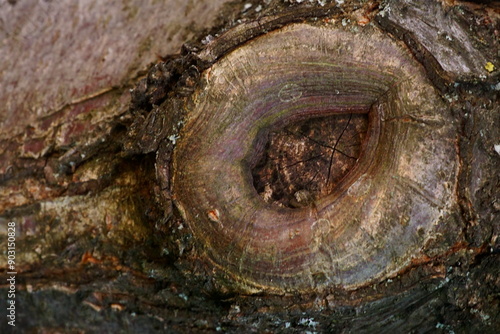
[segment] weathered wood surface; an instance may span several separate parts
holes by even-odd
[[[0,12],[0,224],[0,268],[6,273],[6,222],[16,221],[17,303],[16,331],[75,332],[130,331],[212,332],[216,331],[237,332],[250,328],[257,332],[320,332],[359,333],[394,332],[494,333],[500,324],[499,289],[500,210],[499,187],[500,146],[499,71],[499,7],[493,2],[475,4],[450,1],[389,1],[384,3],[359,1],[253,1],[249,8],[243,0],[221,10],[224,1],[172,1],[163,2],[120,2],[106,4],[90,0],[69,5],[58,1],[11,1],[1,3]],[[172,120],[153,105],[164,101],[169,89],[176,90],[176,82],[182,82],[180,94],[189,94],[189,56],[198,52],[206,67],[242,42],[290,22],[314,16],[333,21],[354,30],[369,23],[393,37],[420,62],[452,114],[459,162],[455,197],[458,207],[452,224],[439,226],[439,238],[425,245],[429,257],[421,257],[397,275],[355,291],[334,290],[329,293],[248,296],[229,293],[219,276],[212,276],[203,263],[197,261],[196,245],[185,223],[172,210],[163,190],[168,187],[161,157],[172,148],[163,145],[166,133],[158,124]],[[196,36],[195,40],[184,48],[183,56],[149,75],[149,87],[136,89],[133,109],[129,109],[130,91],[147,73],[148,65],[180,51],[182,43]],[[0,311],[6,309],[7,284],[1,281]],[[173,76],[164,82],[154,76],[165,69]],[[224,21],[235,28],[224,34],[218,28]],[[1,332],[10,331],[2,311]],[[210,43],[218,31],[225,43]],[[201,34],[200,29],[216,27]],[[221,12],[224,20],[215,20]]]

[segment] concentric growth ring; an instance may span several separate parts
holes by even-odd
[[[434,225],[452,210],[457,166],[454,142],[454,126],[448,110],[426,77],[422,69],[405,48],[373,27],[359,28],[358,32],[330,26],[304,24],[290,25],[252,40],[222,58],[203,74],[204,83],[194,94],[188,107],[189,113],[174,152],[173,194],[175,202],[193,233],[201,256],[208,265],[226,274],[230,281],[244,291],[306,291],[335,287],[351,289],[391,275],[407,267],[434,232]],[[303,208],[286,208],[266,203],[253,187],[251,169],[260,157],[269,132],[297,120],[320,116],[352,112],[369,114],[369,127],[361,156],[353,169],[330,194]]]

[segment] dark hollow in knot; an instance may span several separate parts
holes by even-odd
[[[367,113],[345,114],[307,119],[287,126],[277,131],[271,132],[260,159],[252,170],[254,186],[259,194],[268,202],[284,207],[298,208],[313,204],[318,199],[332,193],[335,188],[355,165],[360,157],[367,131],[368,123]]]

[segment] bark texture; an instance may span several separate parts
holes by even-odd
[[[16,222],[16,328],[9,326],[2,311],[0,332],[234,332],[291,332],[374,333],[381,332],[496,333],[500,325],[500,239],[500,202],[499,195],[500,153],[499,60],[500,10],[496,2],[420,1],[224,1],[128,1],[106,4],[92,0],[71,4],[55,1],[4,1],[0,6],[0,105],[0,269],[2,273],[0,310],[6,310],[7,223]],[[198,236],[171,199],[172,158],[184,124],[180,123],[189,111],[185,104],[199,87],[205,71],[245,42],[279,28],[298,22],[329,24],[354,35],[365,29],[374,29],[387,36],[414,59],[443,104],[457,162],[453,177],[457,183],[451,195],[454,209],[434,227],[434,236],[419,246],[420,254],[401,270],[352,290],[336,289],[274,294],[242,294],[232,288],[233,278],[206,265]],[[287,96],[294,100],[293,88]]]

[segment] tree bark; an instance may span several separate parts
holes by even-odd
[[[0,6],[0,332],[332,332],[333,333],[397,332],[495,333],[500,326],[500,7],[494,1],[133,1],[104,5],[94,0],[71,5],[58,2],[10,1]],[[400,239],[391,234],[395,229],[380,225],[381,234],[373,234],[371,244],[391,245],[368,261],[358,263],[354,276],[340,267],[337,276],[312,275],[314,284],[303,281],[293,261],[287,262],[271,279],[245,273],[264,268],[269,273],[278,255],[263,241],[266,237],[239,229],[231,235],[223,219],[231,206],[221,189],[240,179],[223,179],[219,185],[209,171],[226,156],[218,156],[207,143],[217,142],[218,129],[206,115],[203,131],[195,131],[197,113],[208,115],[208,107],[222,105],[237,88],[230,86],[232,76],[254,81],[262,62],[250,74],[230,67],[232,57],[267,54],[267,47],[274,45],[273,58],[288,57],[289,64],[303,56],[279,45],[281,31],[304,39],[306,32],[321,30],[326,42],[352,51],[357,75],[370,68],[377,81],[366,82],[354,76],[343,83],[347,86],[358,79],[357,85],[338,92],[371,102],[347,110],[344,104],[329,104],[327,116],[333,119],[308,124],[310,111],[268,129],[265,127],[255,130],[262,143],[249,144],[254,213],[233,213],[233,222],[274,210],[296,213],[316,210],[321,217],[323,197],[353,198],[339,203],[368,202],[382,197],[392,209],[387,216],[406,228],[418,223],[426,237]],[[383,137],[373,157],[365,153],[376,106],[395,110],[405,103],[430,105],[428,114],[415,107],[395,120],[381,119],[386,134],[392,123],[420,134],[422,143],[397,143],[400,137]],[[423,171],[422,183],[390,183],[401,175],[373,177],[372,185],[365,179],[390,167],[377,157],[391,158],[401,145],[408,152],[408,176]],[[297,86],[320,79],[286,75],[296,70],[283,68],[284,88],[275,94],[283,104],[298,103],[309,92]],[[308,261],[299,262],[313,268],[323,267],[324,244],[346,240],[324,233]],[[410,77],[381,99],[377,87],[394,83],[389,75]],[[287,176],[273,184],[266,175],[272,175],[275,160]],[[260,246],[252,254],[247,246],[240,254],[234,238]],[[389,184],[405,184],[398,196],[389,196]],[[15,328],[7,317],[11,300],[15,301]],[[298,248],[301,230],[284,238]],[[202,93],[219,84],[220,90],[204,100]],[[424,147],[426,154],[410,156],[410,147]],[[331,61],[330,68],[351,61],[340,56]],[[345,205],[335,208],[347,217],[355,211]],[[15,243],[15,262],[9,262],[9,244]],[[295,169],[297,160],[321,162]],[[206,194],[195,186],[209,179]],[[392,52],[405,58],[395,67]],[[247,124],[233,113],[226,119]],[[215,147],[231,148],[231,138]],[[346,174],[335,175],[332,171],[355,168]],[[339,141],[345,133],[357,143]],[[366,168],[348,162],[368,160]],[[226,253],[238,254],[238,267]],[[384,270],[366,269],[375,262]],[[271,133],[268,144],[260,129]],[[227,242],[216,226],[224,226]],[[370,94],[379,94],[374,108]],[[311,57],[316,49],[309,49],[304,57]],[[347,152],[349,144],[362,148]],[[8,239],[15,224],[14,241]],[[219,166],[223,171],[234,159]],[[363,254],[364,249],[356,248],[354,254]]]

